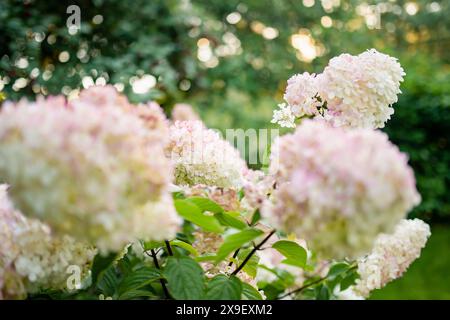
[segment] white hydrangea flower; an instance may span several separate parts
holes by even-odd
[[[279,109],[280,110],[274,110],[273,114],[273,118],[270,123],[278,123],[280,126],[290,128],[294,128],[295,126],[295,116],[290,106],[289,106],[284,103],[278,105]]]
[[[306,73],[293,75],[287,82],[287,87],[284,96],[285,101],[287,102],[293,114],[297,117],[318,115],[318,107],[322,104],[316,99],[319,92],[319,84],[315,74]]]
[[[179,185],[193,185],[202,184],[210,186],[239,188],[242,184],[242,177],[243,173],[246,168],[246,163],[240,156],[239,152],[229,143],[220,137],[218,133],[210,129],[205,128],[202,122],[198,121],[177,121],[170,127],[170,142],[166,150],[166,155],[172,160],[175,170],[175,182]]]
[[[117,104],[106,89],[103,95],[96,91],[96,95],[81,94],[80,100],[75,100],[67,104],[63,97],[40,99],[34,103],[23,100],[16,104],[6,103],[0,111],[0,180],[8,182],[11,186],[11,197],[18,208],[27,215],[36,217],[50,225],[53,231],[59,234],[67,234],[96,245],[101,251],[119,251],[124,245],[137,239],[160,240],[174,236],[181,220],[175,213],[168,189],[172,176],[170,161],[165,157],[164,148],[168,129],[159,107],[150,105],[133,107],[122,102]]]
[[[403,81],[404,71],[396,59],[372,49],[357,56],[343,54],[330,60],[322,75],[323,79],[321,96],[328,104],[327,114],[334,124],[341,126],[372,128],[382,128],[395,110],[390,106],[398,100],[397,96],[400,92],[400,82]]]
[[[56,237],[51,235],[49,227],[36,220],[25,218],[19,211],[15,210],[7,196],[5,185],[0,185],[0,298],[23,298],[27,292],[31,293],[41,289],[60,289],[67,290],[67,280],[69,275],[67,271],[69,266],[75,266],[79,268],[82,283],[88,276],[90,267],[96,252],[92,246],[79,242],[68,236]]]
[[[360,277],[353,289],[357,294],[365,297],[369,296],[371,291],[384,287],[387,283],[400,277],[415,260],[420,257],[421,250],[425,247],[427,240],[431,234],[429,225],[417,218],[412,220],[403,220],[397,225],[393,234],[383,234],[379,236],[375,242],[372,252],[367,256],[359,260],[358,265],[358,272]]]
[[[275,177],[276,187],[270,199],[264,203],[262,210],[263,217],[268,218],[273,224],[288,232],[292,232],[305,239],[310,247],[324,258],[333,258],[356,257],[367,252],[371,247],[376,236],[381,232],[390,232],[413,206],[419,203],[420,197],[416,189],[413,172],[407,163],[407,157],[399,151],[397,147],[390,143],[386,134],[368,129],[355,129],[351,130],[333,127],[321,121],[305,120],[294,133],[278,138],[273,148],[270,171]]]

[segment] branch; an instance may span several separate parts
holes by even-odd
[[[160,267],[157,258],[156,253],[154,249],[151,249],[151,254],[150,256],[146,250],[145,253],[153,258],[153,261],[155,266],[159,271],[160,269]],[[170,299],[170,295],[168,290],[166,286],[165,280],[161,278],[160,281],[162,288],[167,299]]]
[[[234,253],[232,257],[235,258],[236,258],[239,253],[240,249],[239,247]],[[233,263],[233,260],[231,260],[228,265],[228,267],[231,267]]]
[[[169,256],[173,256],[173,252],[169,241],[167,240],[165,240],[165,243]]]
[[[326,279],[328,277],[324,277],[317,280],[305,285],[301,287],[291,291],[279,297],[278,300],[281,299],[282,299],[293,294],[298,293],[309,287],[319,283]]]
[[[328,278],[328,274],[327,276],[321,278],[317,280],[307,284],[301,287],[291,291],[279,297],[278,299],[281,299],[288,296],[292,294],[298,293],[304,290],[327,279]],[[345,272],[347,272],[352,271],[357,269],[357,264],[353,265]]]
[[[245,265],[255,253],[257,251],[264,245],[275,232],[275,230],[272,230],[258,245],[254,247],[241,264],[236,268],[232,274],[232,275],[236,275],[238,272],[242,270],[242,269]]]

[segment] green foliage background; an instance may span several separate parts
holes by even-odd
[[[123,84],[125,92],[133,102],[156,100],[169,112],[176,101],[192,103],[209,126],[223,130],[227,128],[267,128],[275,105],[281,102],[286,80],[295,73],[320,71],[332,56],[345,52],[355,54],[372,47],[399,58],[407,74],[394,116],[385,129],[392,141],[409,154],[423,201],[410,215],[433,222],[446,223],[450,222],[450,112],[450,80],[450,5],[449,1],[357,0],[326,1],[274,0],[151,0],[121,1],[117,0],[43,1],[31,0],[6,0],[0,2],[0,89],[7,99],[17,100],[25,96],[33,98],[38,94],[66,94],[83,86],[83,77],[104,78],[107,83]],[[298,52],[291,44],[291,36],[299,32],[308,32],[321,54],[309,62],[299,60]],[[448,230],[439,226],[439,235],[431,239],[437,255],[416,262],[433,266],[431,259],[439,259],[450,266]],[[70,34],[66,26],[67,6],[77,4],[81,10],[81,29],[75,34]],[[130,79],[151,73],[156,79],[156,86],[144,94],[133,92]],[[379,28],[369,28],[361,12],[362,4],[378,6],[381,12]],[[199,39],[207,40],[217,61],[212,68],[197,58]],[[219,49],[235,39],[236,54],[219,56]],[[380,297],[412,297],[390,286]],[[278,34],[274,39],[266,39],[257,29],[274,27]],[[410,272],[417,278],[430,276],[434,270]],[[320,20],[325,16],[332,19],[332,27],[324,27]],[[437,281],[450,292],[449,279],[442,274],[443,281]],[[230,23],[229,14],[238,12],[240,19],[237,23]],[[69,54],[69,60],[60,59],[62,52]],[[17,88],[17,79],[24,83]],[[18,63],[24,57],[28,63]],[[431,296],[417,294],[416,298]]]

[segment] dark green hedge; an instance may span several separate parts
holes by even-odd
[[[450,221],[450,103],[450,73],[443,66],[437,67],[430,66],[429,62],[424,59],[418,62],[416,60],[408,62],[405,66],[407,73],[405,82],[402,86],[403,93],[395,107],[395,113],[385,129],[391,140],[410,156],[410,163],[415,172],[418,188],[422,196],[422,202],[410,215],[427,219],[439,220],[443,219]]]

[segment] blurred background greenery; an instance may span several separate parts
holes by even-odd
[[[15,100],[27,96],[63,94],[74,98],[81,88],[108,83],[113,84],[134,102],[157,100],[168,113],[176,102],[190,102],[209,126],[223,130],[227,128],[268,128],[273,109],[281,102],[286,80],[295,73],[320,71],[332,56],[345,52],[357,54],[371,47],[398,57],[407,74],[401,88],[403,92],[395,106],[395,114],[385,129],[392,141],[409,154],[423,201],[411,214],[432,224],[433,235],[421,258],[411,268],[404,277],[374,294],[377,299],[450,299],[450,278],[447,273],[450,268],[450,144],[450,1],[402,0],[359,1],[355,0],[141,0],[132,1],[110,0],[50,1],[26,0],[2,0],[0,4],[0,90],[8,99]],[[68,5],[78,4],[81,14],[80,30],[66,27]]]

